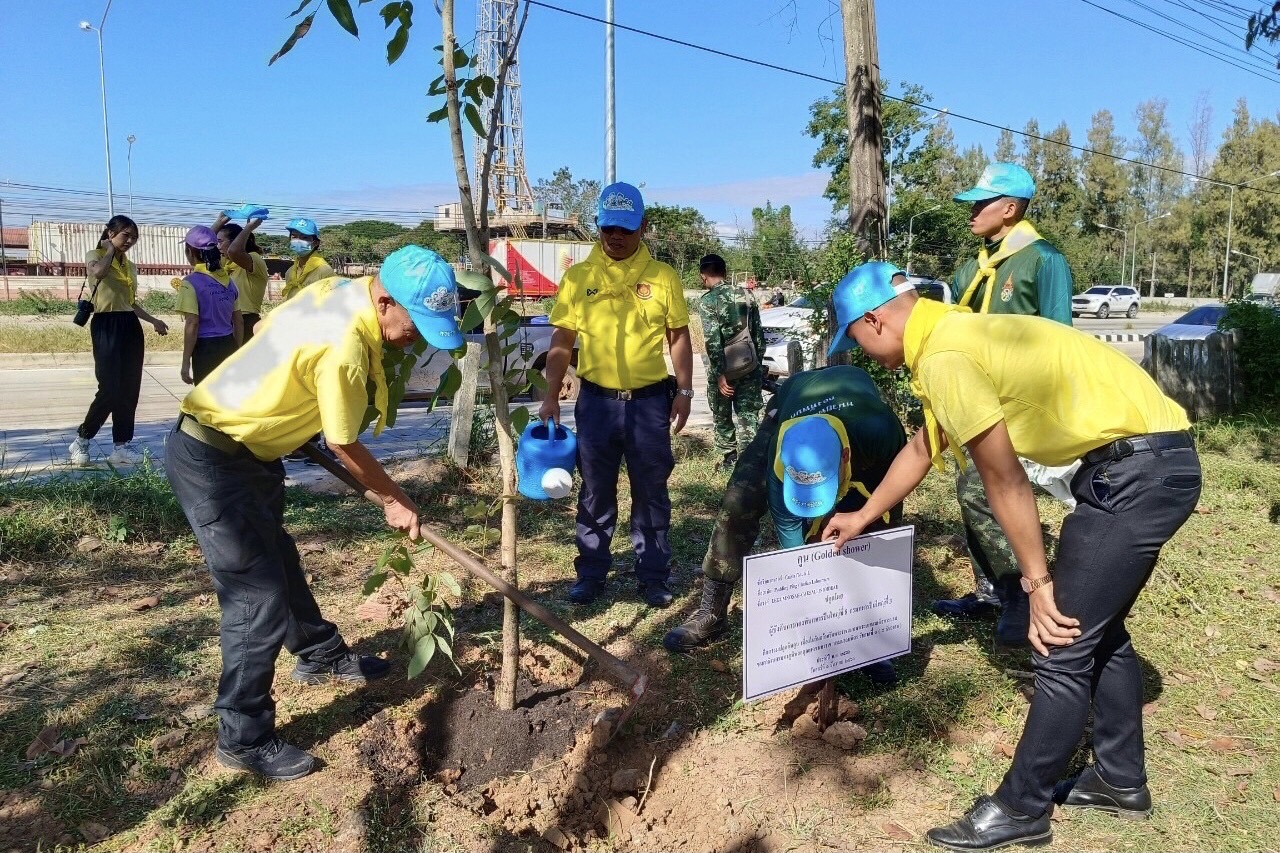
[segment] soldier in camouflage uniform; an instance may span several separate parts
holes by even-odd
[[[764,373],[763,360],[765,344],[758,306],[746,291],[727,282],[725,261],[718,254],[704,256],[700,264],[700,275],[706,291],[699,301],[699,312],[702,322],[708,362],[708,403],[713,418],[716,450],[722,455],[721,468],[731,471],[737,459],[740,447],[745,448],[759,428],[763,406],[762,385]],[[750,333],[760,364],[754,373],[731,381],[724,377],[724,345],[743,328],[745,323],[750,325]],[[736,411],[741,429],[735,429],[734,416]]]

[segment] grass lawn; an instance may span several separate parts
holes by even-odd
[[[209,711],[219,669],[217,606],[194,539],[160,475],[0,482],[0,850],[90,846],[98,850],[555,850],[563,839],[590,850],[734,850],[915,849],[929,827],[952,818],[999,781],[1025,718],[1025,656],[990,652],[991,623],[942,621],[927,610],[933,597],[965,591],[971,582],[951,480],[934,474],[906,506],[918,533],[914,652],[898,661],[901,685],[879,690],[856,675],[840,680],[870,735],[853,754],[791,734],[792,693],[745,707],[738,701],[741,633],[688,657],[672,658],[660,647],[661,635],[697,605],[693,569],[701,560],[724,483],[705,435],[679,439],[673,496],[676,605],[662,612],[640,606],[626,574],[610,580],[610,599],[576,610],[559,599],[572,580],[572,503],[521,504],[520,583],[586,634],[650,673],[650,692],[622,733],[608,747],[592,747],[585,735],[565,754],[546,755],[480,789],[443,775],[430,756],[462,742],[510,743],[524,735],[522,718],[467,726],[448,712],[475,688],[488,689],[499,659],[501,609],[479,583],[464,583],[456,651],[462,677],[438,660],[417,681],[405,682],[397,628],[357,614],[361,585],[387,540],[379,512],[353,498],[290,490],[287,516],[322,608],[362,653],[389,653],[397,665],[392,677],[360,689],[290,683],[291,656],[281,657],[275,691],[282,732],[322,760],[321,771],[295,783],[268,785],[220,769],[209,759],[216,725]],[[1092,813],[1059,816],[1053,850],[1247,850],[1273,847],[1280,834],[1280,754],[1275,725],[1280,675],[1280,431],[1258,419],[1199,428],[1206,482],[1201,507],[1167,548],[1130,621],[1145,673],[1147,759],[1157,810],[1151,822],[1135,824]],[[521,667],[530,681],[593,712],[620,703],[620,692],[543,626],[525,618]],[[497,550],[466,529],[461,507],[497,488],[492,470],[465,473],[431,461],[402,469],[428,518],[493,564]],[[610,791],[610,774],[627,767],[651,774],[645,801]],[[1041,513],[1054,530],[1065,508],[1044,500]],[[419,569],[448,569],[444,558],[427,552]],[[619,571],[630,565],[621,538],[613,548]],[[633,816],[614,824],[613,802]]]

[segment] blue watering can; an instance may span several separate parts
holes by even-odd
[[[516,455],[518,478],[518,490],[521,495],[535,500],[547,500],[566,496],[572,490],[572,477],[576,459],[576,438],[572,431],[555,423],[554,419],[547,424],[534,420],[527,425],[521,436]]]

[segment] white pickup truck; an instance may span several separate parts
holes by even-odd
[[[547,316],[541,315],[523,318],[518,329],[503,346],[518,345],[506,357],[504,369],[522,368],[546,375],[546,359],[554,327],[549,324]],[[428,348],[415,367],[409,381],[406,398],[410,400],[430,399],[438,388],[441,377],[453,362],[449,352]],[[560,389],[560,400],[576,399],[580,385],[576,372],[576,352]],[[482,391],[489,389],[488,360],[482,345],[481,350],[481,364],[477,382]],[[478,332],[463,334],[467,342],[483,343],[483,335]],[[539,386],[532,386],[529,393],[533,400],[541,400],[546,395]]]

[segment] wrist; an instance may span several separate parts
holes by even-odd
[[[1047,587],[1053,583],[1053,578],[1051,574],[1047,572],[1034,575],[1023,575],[1020,582],[1023,591],[1029,595]]]

